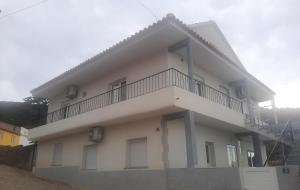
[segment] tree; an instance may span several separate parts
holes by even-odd
[[[48,106],[49,102],[49,100],[45,98],[40,97],[36,97],[30,96],[31,97],[27,97],[23,99],[25,101],[23,102],[30,103],[32,105],[44,105]]]

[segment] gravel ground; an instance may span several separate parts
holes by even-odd
[[[0,165],[0,190],[80,190],[77,188],[71,187],[70,185],[59,182],[43,179],[39,178],[35,176],[30,172],[23,170],[18,169],[4,165]]]

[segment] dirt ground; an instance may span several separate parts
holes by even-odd
[[[35,176],[30,172],[23,170],[18,169],[4,165],[0,165],[0,190],[79,190],[78,188],[70,187],[72,186],[63,183],[49,180],[42,179]]]

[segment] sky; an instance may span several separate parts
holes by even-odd
[[[38,2],[40,0],[0,0],[0,101],[20,101],[30,95],[29,91],[98,53],[160,19],[169,13],[173,13],[178,18],[187,24],[212,20],[216,21],[229,42],[248,71],[257,78],[274,90],[276,94],[275,99],[277,107],[300,107],[300,21],[300,1],[294,0],[174,0],[95,0],[49,0],[35,7],[1,19],[1,16]]]

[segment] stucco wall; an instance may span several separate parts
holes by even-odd
[[[235,89],[232,87],[228,85],[229,81],[224,81],[222,80],[218,77],[202,68],[199,64],[195,64],[193,68],[194,69],[193,74],[193,75],[196,80],[200,80],[200,81],[204,79],[205,84],[206,84],[218,90],[220,89],[220,85],[225,87],[229,89],[230,91],[230,96],[235,97],[236,97]],[[174,68],[186,74],[188,74],[188,66],[186,60],[178,55],[174,53],[169,53],[168,56],[169,68]]]
[[[79,87],[78,99],[70,100],[64,97],[64,91],[58,96],[50,100],[49,109],[48,107],[48,112],[61,108],[62,104],[71,104],[105,92],[110,89],[110,84],[115,81],[121,79],[125,78],[127,83],[130,83],[161,71],[168,68],[167,61],[167,50],[161,50],[161,51],[143,58],[144,59],[136,60],[135,62],[124,64],[124,66],[118,69],[103,76],[101,76],[97,79]],[[87,93],[86,97],[82,97],[83,92]]]
[[[241,144],[241,153],[238,147],[238,140],[235,136],[234,132],[226,130],[220,128],[216,128],[198,123],[196,123],[196,138],[197,154],[198,162],[196,166],[198,168],[204,168],[209,167],[206,161],[206,157],[205,142],[213,142],[214,144],[216,163],[216,167],[231,167],[228,162],[227,145],[235,145],[237,149],[236,151],[239,166],[244,167],[248,167],[247,153],[248,149],[253,151],[253,146],[252,142],[245,139],[240,140]],[[169,168],[186,168],[187,159],[186,154],[185,124],[182,119],[176,119],[167,121],[168,156]],[[264,144],[262,142],[261,146],[263,161],[266,159],[266,149]]]
[[[197,137],[197,142],[198,148],[197,146],[198,160],[198,167],[207,167],[205,146],[205,142],[213,142],[214,144],[216,163],[216,167],[229,167],[227,153],[227,145],[234,145],[236,146],[237,141],[235,137],[234,138],[234,133],[217,129],[207,126],[199,125],[199,123],[196,127]]]
[[[105,137],[102,142],[98,144],[97,148],[98,150],[97,169],[106,171],[111,170],[123,170],[126,165],[126,144],[128,139],[131,139],[143,137],[147,137],[147,153],[148,157],[147,160],[149,169],[161,169],[163,166],[161,152],[162,154],[161,134],[161,130],[157,131],[157,128],[160,128],[160,117],[155,117],[144,120],[107,127],[105,129]],[[38,145],[37,168],[44,168],[51,167],[53,155],[53,147],[55,143],[63,143],[62,166],[82,166],[83,148],[85,145],[92,144],[88,140],[88,136],[87,132],[88,131],[70,135],[47,141],[40,141]]]

